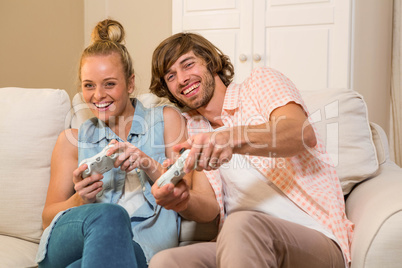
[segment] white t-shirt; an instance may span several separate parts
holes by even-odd
[[[137,173],[133,170],[127,174],[123,191],[123,193],[117,204],[125,208],[131,218],[133,216],[135,211],[143,204],[146,202],[145,198],[143,194],[142,187],[140,180]]]
[[[223,182],[224,200],[225,207],[227,214],[236,211],[249,210],[258,211],[319,231],[336,242],[337,241],[331,230],[327,229],[306,213],[294,203],[252,165],[244,155],[233,154],[231,161],[221,166],[219,170]]]

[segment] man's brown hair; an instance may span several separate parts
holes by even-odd
[[[184,106],[176,100],[169,90],[164,79],[164,77],[169,69],[177,60],[181,56],[191,51],[198,57],[202,58],[211,74],[218,74],[223,83],[227,86],[232,82],[234,74],[234,69],[229,57],[223,54],[222,51],[205,38],[198,34],[192,33],[178,33],[164,40],[154,51],[152,59],[152,76],[151,80],[150,91],[159,97],[166,97],[173,103],[174,103],[180,107]]]

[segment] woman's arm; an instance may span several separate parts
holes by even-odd
[[[72,207],[94,202],[97,194],[102,188],[102,181],[99,180],[104,177],[99,174],[88,177],[82,181],[81,174],[87,167],[85,164],[77,169],[78,159],[78,148],[77,143],[78,129],[70,129],[62,132],[59,136],[53,151],[51,161],[51,173],[47,196],[42,216],[43,228],[46,228],[51,222],[58,212],[65,210]]]
[[[163,173],[163,169],[160,163],[146,154],[134,145],[128,142],[118,142],[114,139],[115,146],[108,150],[107,155],[110,155],[114,153],[120,153],[114,164],[115,168],[119,167],[124,171],[129,172],[136,168],[142,169],[152,181],[156,181]],[[164,127],[165,155],[169,158],[174,159],[178,157],[178,153],[173,150],[173,146],[186,140],[186,133],[185,122],[179,111],[172,107],[165,107],[163,111],[165,129]]]

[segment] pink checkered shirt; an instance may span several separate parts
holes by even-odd
[[[246,156],[255,167],[271,181],[291,200],[320,223],[330,229],[337,238],[347,263],[350,263],[350,245],[352,238],[354,225],[346,217],[344,199],[340,183],[335,170],[331,164],[332,162],[325,150],[323,143],[319,138],[314,150],[309,150],[289,158],[274,158],[268,157]],[[281,73],[273,69],[266,68],[256,68],[242,84],[230,84],[227,89],[222,112],[222,119],[225,125],[229,127],[240,125],[255,125],[267,122],[273,110],[292,102],[299,103],[308,114],[307,109],[301,97],[299,92],[291,81]],[[195,111],[191,111],[183,114],[187,120],[187,125],[190,136],[202,132],[210,132],[212,128],[207,120]],[[221,209],[221,225],[224,218],[224,211],[222,195],[222,184],[219,171],[205,171],[207,176],[214,190]]]

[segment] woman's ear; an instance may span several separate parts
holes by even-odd
[[[134,92],[135,86],[135,76],[133,73],[128,80],[128,93],[131,94]]]

